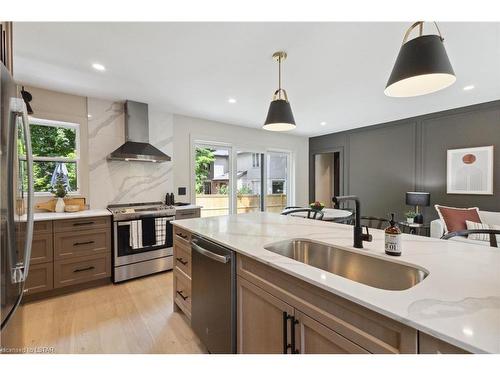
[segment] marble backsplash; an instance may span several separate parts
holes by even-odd
[[[89,117],[88,121],[89,175],[89,201],[92,209],[105,208],[108,204],[156,201],[164,199],[165,193],[173,191],[173,162],[155,163],[116,161],[106,160],[107,155],[123,144],[125,139],[124,132],[124,108],[123,103],[93,98],[88,98],[88,109]],[[173,114],[162,112],[150,106],[149,111],[150,143],[173,158]]]

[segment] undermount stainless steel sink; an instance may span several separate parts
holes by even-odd
[[[425,270],[418,268],[347,250],[309,240],[299,239],[278,242],[264,247],[265,249],[275,253],[332,273],[350,280],[380,289],[391,290],[405,290],[414,286],[423,280],[428,274]]]

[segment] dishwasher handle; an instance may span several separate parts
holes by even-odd
[[[229,262],[230,260],[230,256],[228,255],[220,255],[212,252],[200,246],[196,243],[193,240],[191,244],[192,250],[194,250],[200,254],[205,256],[211,259],[224,264]]]

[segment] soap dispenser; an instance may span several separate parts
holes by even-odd
[[[394,213],[391,213],[391,219],[388,226],[385,230],[385,253],[392,256],[400,256],[402,252],[402,243],[401,238],[402,236],[401,231],[397,225],[394,219]]]

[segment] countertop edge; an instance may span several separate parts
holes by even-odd
[[[111,212],[106,209],[92,209],[88,210],[85,210],[72,213],[68,212],[61,213],[49,212],[38,212],[34,213],[34,221],[44,221],[63,220],[85,218],[91,217],[112,216]]]

